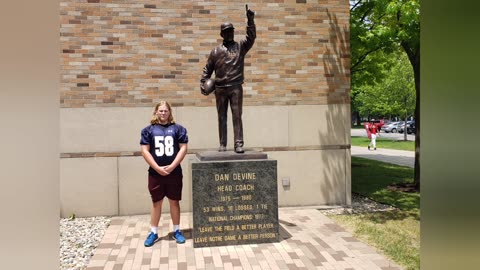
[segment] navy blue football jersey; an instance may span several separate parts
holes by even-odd
[[[188,143],[187,131],[183,126],[176,124],[168,124],[166,125],[150,125],[142,129],[140,144],[143,145],[150,145],[150,152],[156,162],[160,166],[165,166],[171,164],[175,159],[180,149],[179,144],[183,144]],[[182,173],[182,169],[180,163],[171,174],[175,174]],[[149,169],[150,174],[154,174],[159,175],[151,166]]]

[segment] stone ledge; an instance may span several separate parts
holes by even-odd
[[[264,147],[260,147],[244,148],[245,152],[243,155],[250,152],[268,152],[291,151],[299,151],[322,150],[332,150],[351,149],[351,145],[308,145],[306,146],[294,146]],[[104,157],[114,157],[137,156],[141,156],[141,151],[113,151],[111,152],[82,152],[60,153],[60,158],[81,158]],[[217,151],[212,149],[189,149],[187,154],[195,154],[198,156],[199,153],[208,152],[212,152],[221,153]],[[236,156],[242,155],[243,154],[238,154],[230,150],[222,153],[230,153]],[[243,158],[243,160],[254,159],[258,159],[260,158]],[[266,157],[260,159],[268,159]],[[236,160],[240,159],[241,158],[236,158]]]
[[[237,153],[233,151],[226,151],[222,152],[216,151],[208,151],[200,152],[196,153],[196,157],[201,161],[213,161],[236,160],[250,160],[267,159],[268,157],[266,153],[256,151],[252,150],[247,150],[243,153]]]

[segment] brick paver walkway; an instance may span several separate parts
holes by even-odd
[[[258,244],[216,247],[193,248],[192,232],[192,213],[183,213],[181,226],[187,239],[186,243],[181,245],[176,244],[169,233],[172,229],[169,213],[163,216],[159,226],[160,241],[156,242],[153,247],[145,248],[143,243],[150,228],[148,215],[113,217],[110,225],[89,264],[87,270],[104,269],[137,269],[141,270],[154,269],[330,269],[334,270],[343,269],[384,270],[403,269],[388,260],[371,247],[359,241],[316,209],[309,207],[305,208],[280,208],[279,212],[281,241],[273,244]]]

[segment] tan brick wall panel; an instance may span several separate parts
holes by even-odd
[[[149,106],[163,99],[169,100],[174,106],[214,106],[214,97],[200,95],[199,84],[201,74],[210,50],[220,42],[219,25],[225,21],[231,21],[236,29],[236,41],[244,37],[246,22],[244,3],[234,1],[134,1],[73,0],[61,2],[61,104],[62,108],[99,107],[138,107]],[[275,1],[255,0],[248,3],[250,8],[256,12],[257,40],[246,59],[244,93],[244,105],[342,104],[349,103],[350,78],[349,19],[349,5],[347,0],[295,0]]]

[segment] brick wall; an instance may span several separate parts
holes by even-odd
[[[71,0],[61,2],[61,108],[98,107],[148,107],[162,99],[170,101],[173,106],[214,106],[214,97],[200,95],[199,81],[210,50],[221,42],[219,27],[222,22],[231,21],[236,29],[235,36],[237,41],[245,36],[246,17],[244,3],[235,1],[185,1],[181,0],[155,1]],[[349,3],[345,0],[255,0],[248,3],[250,8],[256,12],[257,38],[255,44],[247,56],[245,64],[244,105],[341,104],[349,104],[350,75],[349,28]]]

